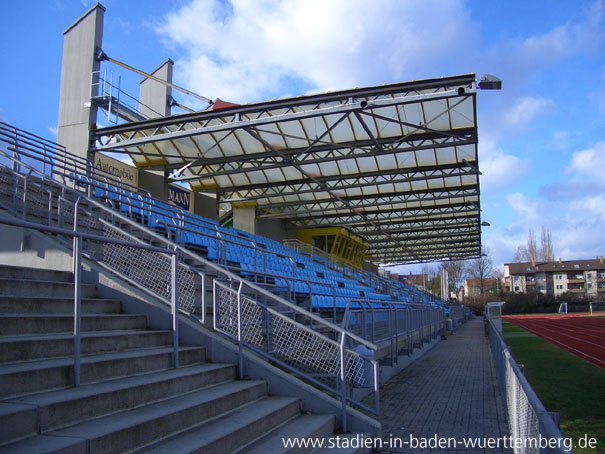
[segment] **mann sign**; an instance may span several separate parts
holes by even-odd
[[[96,153],[94,161],[95,168],[103,172],[111,175],[122,182],[131,186],[138,187],[139,182],[138,179],[138,169],[120,161],[100,153]]]
[[[190,207],[191,196],[191,192],[184,189],[180,187],[173,185],[168,185],[168,201],[181,208],[185,210],[189,211]]]

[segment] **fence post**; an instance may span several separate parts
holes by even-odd
[[[238,356],[239,376],[240,380],[244,378],[243,366],[243,357],[242,334],[242,328],[241,305],[241,296],[243,284],[241,280],[238,287],[237,298],[237,328],[238,350]]]
[[[176,249],[171,256],[171,304],[172,320],[173,342],[173,368],[179,368],[179,334],[178,311],[178,267]]]
[[[206,315],[206,283],[205,274],[201,272],[201,320],[203,325],[205,323]]]
[[[342,418],[342,428],[344,433],[348,432],[348,427],[346,405],[346,379],[345,360],[344,349],[345,337],[346,335],[344,331],[340,335],[339,351],[340,361],[340,370],[341,392]]]
[[[74,385],[79,388],[80,385],[80,345],[81,319],[80,315],[81,309],[81,238],[77,236],[73,236],[73,264],[74,286],[74,326],[73,330],[74,340]]]

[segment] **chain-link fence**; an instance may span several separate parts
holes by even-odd
[[[494,324],[486,318],[486,333],[489,337],[490,346],[494,360],[494,364],[505,408],[511,437],[519,445],[514,448],[514,453],[571,453],[570,440],[566,439],[554,422],[553,418],[546,410],[515,361],[504,341],[502,335]]]
[[[261,303],[247,294],[253,290],[243,281],[236,283],[214,279],[214,328],[237,342],[240,346],[248,348],[265,357],[279,366],[294,373],[299,377],[351,405],[376,415],[379,411],[379,395],[378,362],[373,359],[374,345],[312,313],[294,306],[289,308],[295,313],[286,315],[273,307]],[[375,399],[374,409],[353,398],[353,388],[373,388]],[[343,424],[346,430],[346,415],[343,413]],[[240,364],[240,374],[244,369],[243,364]],[[240,362],[244,359],[240,356]]]

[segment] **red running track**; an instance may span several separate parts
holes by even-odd
[[[502,318],[542,338],[567,351],[600,367],[605,369],[605,318],[590,317],[585,314],[542,314],[538,315],[506,316]]]

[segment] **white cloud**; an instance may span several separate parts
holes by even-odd
[[[538,116],[549,113],[554,109],[555,103],[551,100],[540,98],[528,97],[524,97],[516,100],[515,102],[504,115],[504,120],[508,126],[525,126]]]
[[[58,128],[53,126],[49,126],[48,129],[49,131],[53,136],[56,140],[58,133]]]
[[[239,102],[247,102],[281,95],[294,81],[305,90],[321,91],[390,82],[434,75],[428,68],[449,62],[458,63],[461,57],[460,50],[473,45],[475,28],[462,0],[443,2],[436,0],[409,2],[350,0],[261,0],[234,0],[230,2],[215,0],[195,0],[168,16],[156,29],[170,46],[182,46],[189,54],[177,61],[177,74],[182,75],[185,84],[209,97]]]
[[[591,219],[593,221],[605,222],[605,194],[598,194],[596,195],[588,195],[584,198],[573,202],[571,205],[571,209],[578,213],[581,213],[583,217]]]
[[[513,183],[523,176],[527,172],[530,167],[530,162],[526,159],[520,158],[512,154],[507,154],[504,150],[500,149],[492,138],[482,136],[480,140],[479,149],[480,156],[481,184],[482,192],[487,192],[494,191]]]
[[[574,172],[578,179],[584,179],[587,177],[596,182],[601,182],[605,183],[605,141],[599,142],[591,148],[590,148],[573,153],[568,173]]]
[[[532,223],[539,217],[538,208],[539,208],[538,204],[535,200],[531,199],[520,193],[509,193],[507,196],[507,201],[509,205],[520,217],[523,223]]]

